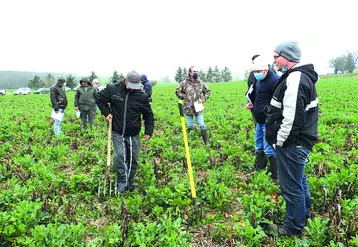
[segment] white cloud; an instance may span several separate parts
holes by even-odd
[[[234,74],[243,74],[249,65],[251,56],[256,53],[262,53],[269,61],[272,56],[272,51],[278,43],[284,40],[298,40],[302,50],[302,61],[313,62],[319,71],[325,71],[329,60],[349,50],[358,50],[358,37],[354,32],[356,23],[354,10],[357,6],[356,1],[348,0],[319,2],[304,0],[299,2],[275,1],[236,1],[232,0],[212,1],[191,1],[187,0],[175,1],[154,0],[150,1],[141,0],[125,1],[70,1],[21,0],[17,1],[2,1],[1,7],[2,38],[0,42],[0,70],[15,70],[69,72],[88,75],[91,70],[102,76],[110,76],[114,70],[125,73],[133,69],[147,74],[149,78],[158,79],[163,76],[173,76],[178,66],[188,67],[194,65],[205,70],[210,66],[229,67]]]

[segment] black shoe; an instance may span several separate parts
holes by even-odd
[[[128,186],[128,190],[131,192],[133,192],[136,188],[134,184]]]
[[[295,234],[289,232],[285,230],[285,229],[282,225],[270,224],[267,229],[269,234],[280,236],[285,236],[289,237],[295,235]]]
[[[208,138],[208,134],[206,129],[202,130],[201,129],[201,133],[203,140],[204,144],[207,145],[209,144]]]
[[[258,171],[264,170],[266,167],[268,161],[266,156],[264,152],[262,151],[258,151],[260,152],[256,152],[255,166],[255,170]]]
[[[120,194],[124,194],[126,192],[126,188],[124,184],[118,184],[117,188],[117,192]]]

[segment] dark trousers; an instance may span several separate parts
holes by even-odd
[[[91,111],[82,111],[81,109],[80,113],[81,121],[81,127],[83,130],[87,128],[87,123],[90,124],[90,127],[94,126],[95,128],[95,112]]]
[[[295,234],[300,234],[302,230],[303,230],[307,220],[310,216],[311,203],[309,187],[304,172],[305,166],[310,150],[304,147],[298,146],[292,143],[283,148],[276,145],[276,156],[279,173],[279,179],[281,192],[286,202],[286,218],[283,226],[287,232]]]
[[[114,168],[118,175],[118,188],[120,192],[128,188],[134,187],[134,179],[136,171],[138,167],[138,163],[140,148],[139,134],[135,136],[123,136],[115,132],[112,132],[114,148]]]

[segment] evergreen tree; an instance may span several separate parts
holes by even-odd
[[[220,82],[222,81],[221,74],[221,73],[218,67],[216,65],[215,68],[213,72],[213,82]]]
[[[125,77],[121,72],[119,75],[119,80],[123,80]]]
[[[113,73],[112,78],[111,76],[111,81],[114,82],[120,80],[120,77],[117,71],[115,70]]]
[[[211,67],[212,66],[209,66],[206,76],[207,82],[213,82],[213,71]]]
[[[91,75],[88,77],[89,81],[89,83],[92,83],[93,79],[98,79],[98,77],[94,71],[91,71]]]
[[[246,70],[244,75],[244,79],[247,80],[249,78],[250,72],[249,70]]]
[[[28,87],[30,88],[37,89],[41,88],[45,86],[45,84],[41,78],[37,75],[36,74],[32,80],[29,80]]]
[[[71,74],[67,76],[66,79],[66,86],[72,89],[75,87],[76,87],[77,83],[76,78]]]
[[[55,79],[53,75],[49,73],[49,75],[48,73],[44,79],[44,83],[46,87],[50,87],[55,84]]]
[[[179,66],[174,77],[175,81],[179,83],[182,81],[183,73],[181,66],[180,68]]]
[[[183,73],[182,80],[180,81],[186,80],[184,79],[189,78],[188,71],[184,66],[183,69]]]
[[[230,70],[225,66],[221,73],[222,76],[222,80],[225,82],[230,82],[232,79],[232,74]]]
[[[206,75],[205,71],[203,70],[200,70],[199,73],[198,71],[199,77],[202,81],[207,82]]]

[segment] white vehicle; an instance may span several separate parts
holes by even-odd
[[[27,95],[31,93],[31,89],[27,87],[28,88],[20,88],[15,91],[14,90],[14,95]]]
[[[6,94],[6,90],[0,90],[0,96],[2,96]]]

